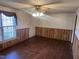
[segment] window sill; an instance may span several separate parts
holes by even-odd
[[[0,45],[1,44],[11,41],[17,39],[15,38],[10,38],[12,39],[3,40],[5,41],[0,41]]]

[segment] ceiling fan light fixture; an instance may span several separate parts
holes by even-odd
[[[38,13],[33,13],[32,16],[36,17],[43,16],[45,14],[41,12],[36,12]]]
[[[44,14],[45,13],[40,13],[40,16],[43,16]]]

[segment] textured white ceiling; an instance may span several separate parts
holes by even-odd
[[[62,3],[58,3],[50,5],[43,6],[42,8],[45,8],[49,11],[46,11],[51,13],[52,11],[52,13],[55,12],[75,12],[79,6],[79,0],[0,0],[0,4],[3,5],[15,8],[20,9],[26,9],[26,10],[31,8],[33,6],[27,4],[37,5],[41,5],[46,4],[53,2],[57,2],[57,1]]]

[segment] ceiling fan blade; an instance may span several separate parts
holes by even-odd
[[[0,1],[0,3],[1,5],[10,6],[12,7],[21,9],[22,8],[30,8],[35,7],[33,5],[29,4],[23,4],[15,2],[9,2],[11,1],[7,2],[9,1],[4,2],[6,1]]]
[[[59,4],[63,2],[59,1],[56,1],[54,2],[53,2],[46,4],[41,5],[41,8],[43,6],[47,6],[55,4]]]
[[[32,7],[30,8],[23,8],[20,10],[34,10],[36,8]]]

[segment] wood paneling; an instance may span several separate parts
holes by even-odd
[[[61,29],[49,28],[40,27],[36,27],[36,36],[40,36],[50,38],[62,40],[70,41],[72,34],[72,30]]]
[[[22,41],[26,39],[28,39],[29,35],[29,31],[27,27],[27,30],[26,28],[24,29],[18,29],[17,32],[17,40]]]
[[[79,40],[75,34],[73,45],[73,56],[74,58],[72,59],[79,59]]]
[[[3,47],[1,43],[0,46],[0,51],[1,51]]]
[[[24,40],[28,39],[29,35],[29,29],[27,28],[23,28],[25,29],[18,29],[16,30],[17,36],[16,34],[16,39],[14,39],[9,41],[3,42],[5,43],[0,44],[0,47],[3,47],[0,49],[4,49],[12,46],[19,43],[24,41]]]

